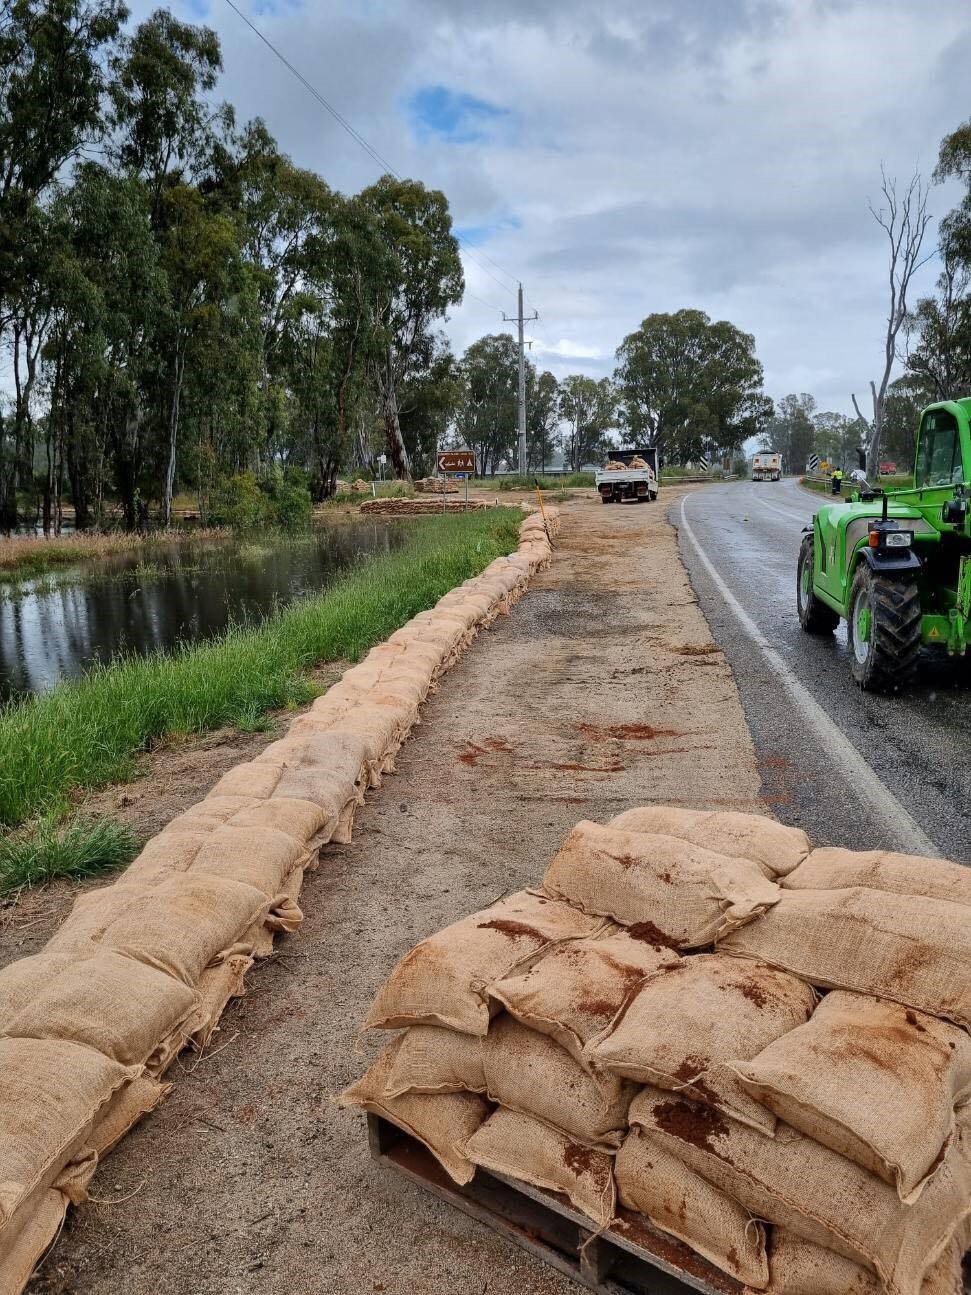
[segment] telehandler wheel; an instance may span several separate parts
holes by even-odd
[[[918,586],[911,580],[896,579],[876,573],[864,562],[860,562],[851,588],[848,612],[848,640],[851,651],[851,666],[854,679],[864,690],[896,691],[911,682],[921,643],[921,612]]]
[[[816,635],[832,634],[839,622],[839,615],[817,598],[813,591],[814,535],[807,535],[802,542],[799,555],[797,573],[797,608],[801,626],[805,632]]]

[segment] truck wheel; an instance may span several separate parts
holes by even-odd
[[[851,666],[854,679],[865,690],[896,691],[911,682],[921,643],[921,612],[918,586],[912,581],[895,579],[873,572],[865,562],[861,562],[854,578],[850,595],[848,622],[848,639],[851,651]]]
[[[839,615],[816,597],[813,591],[814,535],[807,535],[802,542],[799,555],[797,571],[797,606],[800,623],[805,632],[815,635],[832,634],[839,622]]]
[[[603,495],[601,496],[603,504],[607,505],[613,502],[613,497],[610,495]]]

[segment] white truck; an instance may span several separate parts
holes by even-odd
[[[608,465],[596,472],[595,479],[596,487],[604,504],[633,500],[637,502],[651,502],[656,500],[658,492],[658,457],[656,449],[633,449],[608,451]]]
[[[780,481],[782,473],[782,461],[780,453],[770,452],[761,452],[754,455],[752,463],[752,481]]]

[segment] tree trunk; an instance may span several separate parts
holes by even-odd
[[[172,400],[170,413],[168,458],[165,479],[162,512],[163,525],[167,528],[171,525],[172,507],[176,470],[181,391],[184,369],[184,357],[176,355],[175,362]]]
[[[411,480],[411,465],[401,432],[396,390],[394,378],[390,370],[384,375],[382,410],[384,419],[387,450],[397,479]]]

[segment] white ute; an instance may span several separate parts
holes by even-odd
[[[626,500],[649,502],[656,500],[658,492],[658,472],[657,451],[653,449],[626,449],[608,451],[608,465],[596,472],[595,479],[596,487],[604,504]]]

